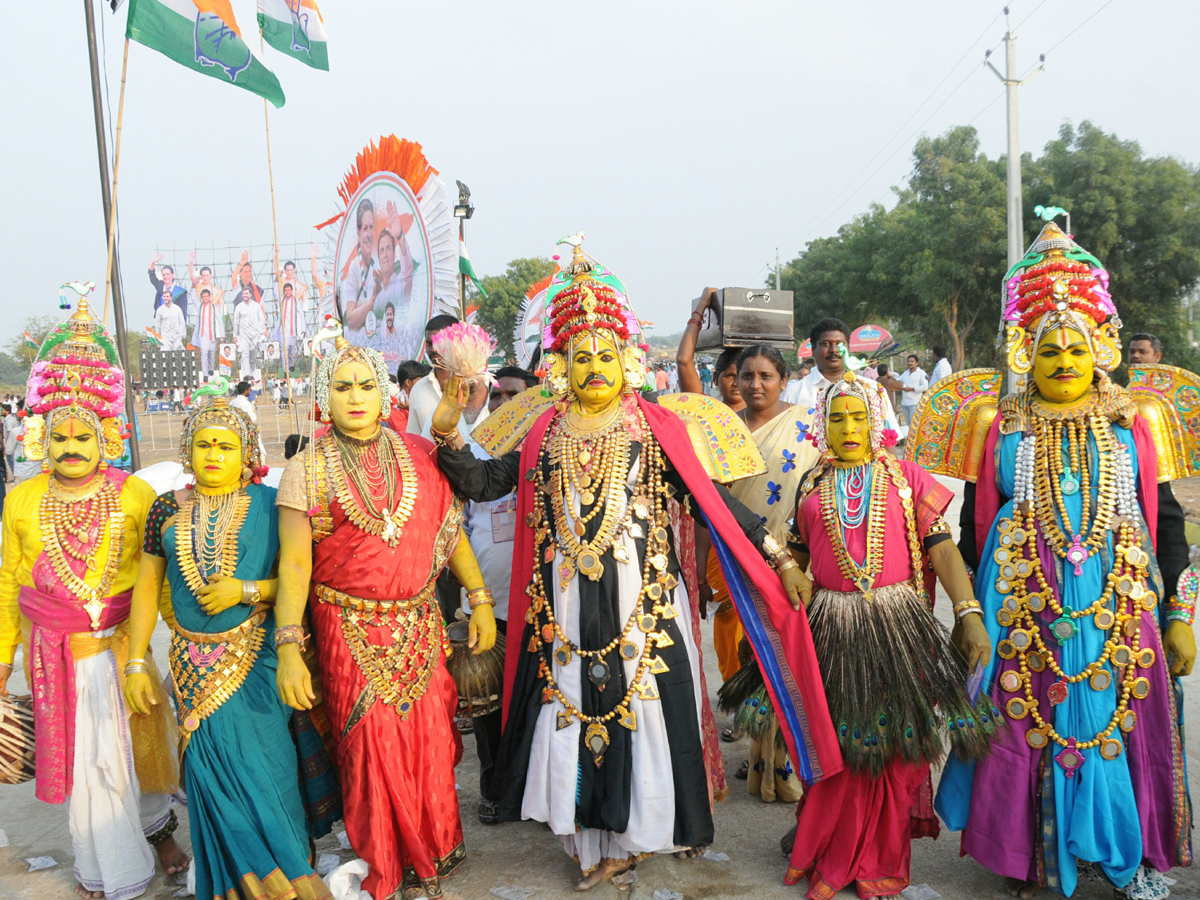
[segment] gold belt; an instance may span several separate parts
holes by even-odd
[[[404,612],[432,597],[434,589],[432,583],[414,597],[402,600],[371,600],[355,597],[336,590],[318,582],[315,586],[316,596],[320,601],[356,611],[373,614],[377,613]]]
[[[195,643],[224,643],[235,639],[263,623],[269,608],[266,604],[259,604],[249,618],[239,625],[232,629],[218,633],[191,632],[179,626],[177,621],[173,623],[172,628],[175,633],[186,640]]]

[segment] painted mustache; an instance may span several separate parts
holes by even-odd
[[[1056,378],[1062,375],[1069,375],[1073,377],[1081,377],[1081,373],[1073,368],[1059,368],[1049,377]]]
[[[610,387],[614,386],[615,382],[607,377],[600,373],[592,373],[585,378],[583,383],[586,385],[594,381],[600,381],[605,385]]]
[[[55,462],[62,463],[67,461],[90,462],[90,457],[80,453],[71,452],[67,452],[55,457]]]

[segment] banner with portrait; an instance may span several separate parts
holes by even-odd
[[[346,338],[353,344],[379,350],[392,370],[402,361],[421,357],[425,322],[435,315],[458,310],[457,239],[451,205],[435,170],[425,161],[420,145],[391,136],[370,145],[358,157],[356,164],[343,180],[339,193],[345,205],[339,214],[319,227],[326,233],[333,292],[332,313],[341,320]]]

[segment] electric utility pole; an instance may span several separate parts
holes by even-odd
[[[1018,88],[1044,69],[1045,54],[1040,55],[1038,68],[1022,79],[1018,77],[1016,61],[1016,38],[1010,23],[1010,10],[1007,6],[1003,9],[1006,17],[1006,33],[1004,39],[1006,54],[1006,71],[1003,75],[990,61],[991,49],[985,53],[985,63],[1006,87],[1007,113],[1007,250],[1008,269],[1016,264],[1024,255],[1023,213],[1018,104]],[[1016,375],[1010,372],[1008,382],[1009,392],[1016,389]]]
[[[775,288],[777,291],[781,289],[781,274],[779,252],[777,247],[776,255],[775,278]]]

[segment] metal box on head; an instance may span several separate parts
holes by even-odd
[[[716,302],[706,311],[696,350],[708,350],[764,343],[782,350],[792,350],[795,346],[793,323],[793,291],[727,287],[719,290]]]

